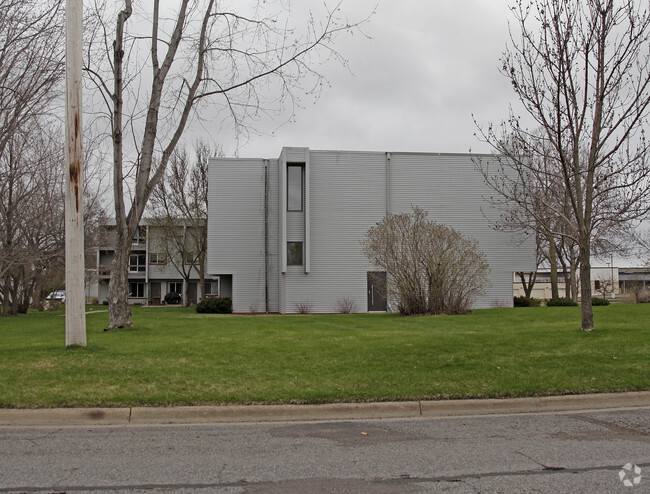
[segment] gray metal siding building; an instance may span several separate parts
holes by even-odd
[[[232,278],[233,308],[235,312],[298,312],[301,305],[313,312],[337,312],[342,299],[353,302],[358,312],[369,311],[370,273],[378,271],[361,253],[361,241],[367,231],[389,213],[410,212],[415,205],[429,212],[429,218],[477,239],[490,264],[490,286],[485,295],[476,301],[475,308],[488,307],[495,304],[512,306],[512,272],[535,269],[535,239],[514,242],[510,235],[495,231],[490,226],[490,219],[496,215],[482,197],[490,193],[475,169],[470,155],[449,154],[313,151],[306,148],[284,148],[277,160],[213,158],[209,166],[208,273]]]

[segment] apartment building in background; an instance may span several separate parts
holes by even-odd
[[[227,285],[223,287],[221,278],[217,275],[206,277],[203,286],[200,282],[200,272],[199,257],[192,245],[196,232],[188,232],[189,227],[180,220],[176,231],[170,233],[169,226],[161,226],[157,220],[143,219],[132,239],[131,253],[129,259],[129,293],[128,300],[130,304],[151,305],[164,304],[165,294],[176,293],[181,297],[180,303],[184,303],[187,296],[190,303],[196,303],[206,297],[229,296],[231,288]],[[116,237],[114,224],[107,224],[105,228],[105,245],[99,248],[97,254],[97,275],[89,287],[88,296],[97,297],[100,304],[108,300],[108,287]]]

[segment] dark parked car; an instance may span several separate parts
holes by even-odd
[[[179,304],[181,301],[181,296],[179,293],[173,292],[169,292],[165,295],[164,300],[166,304]]]

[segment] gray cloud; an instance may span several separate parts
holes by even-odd
[[[363,29],[372,39],[357,35],[339,39],[335,46],[349,62],[350,70],[332,63],[321,67],[331,85],[325,88],[316,104],[304,99],[304,107],[298,109],[293,122],[277,127],[283,119],[258,121],[257,128],[268,135],[254,136],[238,150],[241,156],[275,157],[283,146],[306,146],[318,149],[455,152],[488,151],[473,135],[475,131],[472,114],[481,122],[499,121],[507,115],[508,106],[514,95],[507,80],[498,73],[499,58],[507,45],[508,0],[381,0],[376,14]],[[357,19],[371,11],[377,0],[346,0],[341,7],[349,19]],[[311,8],[318,12],[320,0],[301,0],[299,10]],[[221,141],[230,155],[235,147]]]

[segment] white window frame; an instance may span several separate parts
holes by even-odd
[[[172,292],[180,294],[182,297],[183,293],[183,282],[181,281],[171,281],[167,282],[167,291],[166,293]],[[180,286],[180,290],[176,291],[177,290],[172,290],[171,287],[174,283],[174,285],[178,284]]]
[[[216,298],[220,297],[221,284],[220,283],[220,279],[221,278],[217,277],[212,279],[206,280],[203,288],[204,290],[204,294],[205,298]],[[208,284],[210,284],[210,292],[212,293],[208,293],[205,289]],[[213,288],[216,283],[217,288],[215,295]]]
[[[129,257],[129,273],[142,273],[146,272],[147,256],[144,251],[140,252],[136,251],[131,253]],[[132,265],[132,259],[136,257],[136,263]],[[144,258],[144,262],[142,264],[141,262]]]

